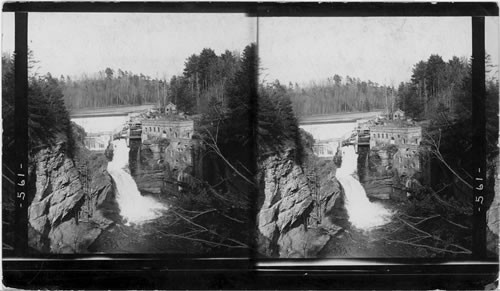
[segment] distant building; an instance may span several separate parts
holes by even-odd
[[[177,109],[176,105],[171,102],[165,106],[165,113],[168,115],[173,114],[177,114]]]
[[[395,120],[404,120],[405,118],[405,112],[400,109],[397,109],[396,111],[392,113],[392,119]]]

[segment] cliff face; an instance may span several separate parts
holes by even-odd
[[[329,212],[340,194],[340,190],[337,183],[335,188],[320,197],[315,196],[301,167],[292,160],[289,153],[271,156],[261,163],[259,171],[260,181],[260,203],[257,221],[259,252],[267,256],[276,257],[306,257],[316,255],[331,238],[329,230],[332,226],[326,214],[322,217],[314,214]]]
[[[32,159],[30,175],[30,190],[34,195],[28,211],[29,225],[29,245],[40,252],[64,253],[85,252],[88,246],[94,241],[104,228],[110,225],[112,221],[105,217],[99,206],[108,201],[113,193],[111,179],[105,172],[106,164],[96,160],[90,163],[88,172],[92,174],[89,185],[91,190],[90,197],[84,193],[80,174],[73,160],[66,155],[63,142],[55,146],[41,150]],[[78,219],[82,212],[87,218],[85,222]]]
[[[499,245],[500,219],[500,179],[499,170],[500,162],[497,160],[495,173],[494,198],[492,203],[487,212],[487,246],[488,250],[498,255],[499,251]]]
[[[414,174],[408,175],[406,172],[402,173],[398,172],[399,162],[399,156],[402,154],[398,148],[394,146],[389,146],[385,147],[377,147],[372,149],[360,147],[359,152],[358,165],[360,181],[365,189],[366,193],[368,197],[380,199],[407,200],[405,188],[410,188],[414,186],[421,185]],[[416,163],[418,163],[418,157],[414,157]],[[411,173],[412,168],[407,170]]]
[[[131,172],[141,193],[146,193],[155,195],[159,195],[162,191],[163,182],[162,180],[166,174],[169,178],[171,174],[169,170],[169,164],[164,159],[164,152],[165,146],[157,144],[142,145],[139,141],[130,144],[129,164]]]
[[[171,182],[178,180],[179,173],[184,173],[184,175],[192,175],[196,177],[200,177],[201,157],[201,149],[196,140],[190,140],[190,147],[186,143],[177,145],[178,142],[165,139],[160,142],[149,141],[143,144],[139,141],[131,142],[129,159],[131,172],[141,193],[156,195],[163,193],[175,193],[178,187]],[[164,181],[170,181],[170,183],[164,183]]]

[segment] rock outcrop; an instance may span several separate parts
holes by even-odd
[[[496,166],[495,177],[494,194],[494,198],[487,212],[487,249],[498,256],[499,250],[499,243],[500,221],[500,179],[499,170],[500,162],[497,161]]]
[[[130,144],[129,164],[131,173],[135,181],[140,192],[144,195],[170,195],[175,193],[179,190],[176,182],[183,182],[181,178],[186,176],[193,177],[202,178],[201,170],[202,164],[202,149],[197,139],[190,139],[191,145],[185,147],[177,145],[177,142],[164,138],[157,140],[148,140],[144,142],[138,141],[131,141]]]
[[[170,179],[174,179],[174,175],[171,170],[169,164],[165,159],[164,150],[165,152],[166,145],[154,144],[142,144],[140,142],[131,142],[130,144],[129,165],[132,176],[133,176],[138,188],[141,193],[151,195],[161,195],[164,185],[163,181],[165,178]]]
[[[290,152],[279,155],[273,155],[261,163],[259,172],[260,178],[260,192],[259,211],[257,219],[258,235],[258,247],[261,254],[272,257],[307,257],[316,255],[331,238],[328,228],[331,224],[326,215],[319,217],[315,213],[328,213],[341,193],[337,182],[335,191],[331,191],[319,197],[314,194],[310,187],[306,176],[302,168],[293,161]]]
[[[401,201],[406,199],[406,191],[402,191],[407,187],[412,187],[412,185],[419,185],[418,180],[413,176],[409,177],[405,175],[401,175],[395,167],[398,149],[394,146],[388,146],[384,147],[379,147],[371,149],[360,147],[358,165],[360,181],[364,188],[368,197],[385,200],[389,199]]]
[[[80,173],[71,158],[65,154],[65,143],[60,143],[55,146],[43,149],[34,155],[31,162],[30,181],[30,190],[34,195],[28,211],[29,225],[29,245],[40,252],[63,253],[85,252],[87,247],[95,240],[102,230],[111,224],[112,220],[106,217],[99,207],[106,201],[110,200],[113,192],[111,179],[105,171],[106,164],[105,159],[95,159],[89,162],[90,183],[88,189],[92,189],[90,195],[85,195]],[[82,209],[90,206],[91,209],[86,209],[86,221],[82,221],[81,217]]]

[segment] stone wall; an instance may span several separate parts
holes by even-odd
[[[399,145],[398,149],[393,158],[393,166],[398,172],[400,176],[404,175],[405,176],[411,177],[416,174],[421,172],[419,150],[417,146],[409,146]]]

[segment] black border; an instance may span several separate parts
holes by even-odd
[[[484,17],[472,17],[472,34],[473,38],[472,51],[472,119],[474,131],[472,147],[473,151],[476,155],[474,160],[475,162],[473,190],[473,226],[474,224],[472,240],[473,248],[473,257],[478,258],[484,258],[486,255],[486,208],[483,204],[483,199],[490,199],[483,196],[488,195],[483,188],[486,181],[486,125],[485,102],[486,96],[485,85],[485,21]]]
[[[458,3],[448,2],[440,2],[436,3],[426,2],[400,3],[376,2],[323,3],[305,2],[284,3],[260,2],[148,2],[30,2],[11,2],[4,4],[3,11],[8,12],[134,12],[163,13],[161,12],[179,13],[246,13],[250,16],[271,17],[278,17],[282,16],[291,17],[297,16],[302,17],[327,17],[338,16],[342,17],[357,16],[481,16],[498,16],[498,5],[494,2],[462,2]]]
[[[498,258],[483,259],[485,244],[481,243],[485,228],[480,228],[474,235],[475,241],[480,243],[474,251],[475,258],[483,260],[450,263],[442,260],[424,259],[350,259],[330,260],[334,265],[316,266],[316,260],[295,260],[275,260],[250,258],[205,258],[191,256],[185,257],[162,255],[96,255],[65,255],[39,256],[35,258],[3,259],[4,284],[21,288],[102,288],[119,289],[142,288],[198,288],[209,289],[230,288],[235,289],[260,288],[280,288],[299,289],[306,288],[329,289],[393,289],[439,288],[470,289],[482,288],[498,278]],[[498,4],[493,2],[469,3],[259,3],[252,2],[227,3],[174,3],[130,2],[124,3],[102,2],[93,3],[87,2],[49,2],[21,3],[4,3],[3,12],[16,12],[16,55],[23,60],[16,64],[16,131],[23,134],[16,136],[17,153],[20,160],[25,159],[27,150],[22,151],[22,144],[27,145],[27,126],[21,121],[26,119],[26,108],[27,72],[21,65],[27,52],[27,40],[22,35],[28,31],[20,12],[100,12],[245,13],[250,17],[338,17],[361,16],[463,16],[481,20],[485,16],[498,16]],[[475,116],[484,116],[484,74],[479,74],[479,78],[473,78],[473,103],[480,105],[473,108]],[[481,48],[484,60],[484,22],[482,32],[473,24],[473,53],[475,61],[481,59]],[[484,120],[474,119],[478,141],[475,145],[479,164],[483,163],[485,154],[481,149],[484,145]],[[484,213],[475,216],[477,225],[485,226]],[[484,72],[484,63],[478,66],[476,61],[475,72]],[[345,261],[348,265],[335,265]]]
[[[15,15],[15,74],[14,78],[15,82],[15,130],[16,134],[15,139],[15,152],[18,165],[16,170],[16,174],[15,223],[16,233],[14,243],[15,255],[20,256],[26,254],[28,243],[28,207],[27,196],[28,160],[28,118],[27,114],[28,102],[28,34],[27,28],[28,13],[18,12]]]

